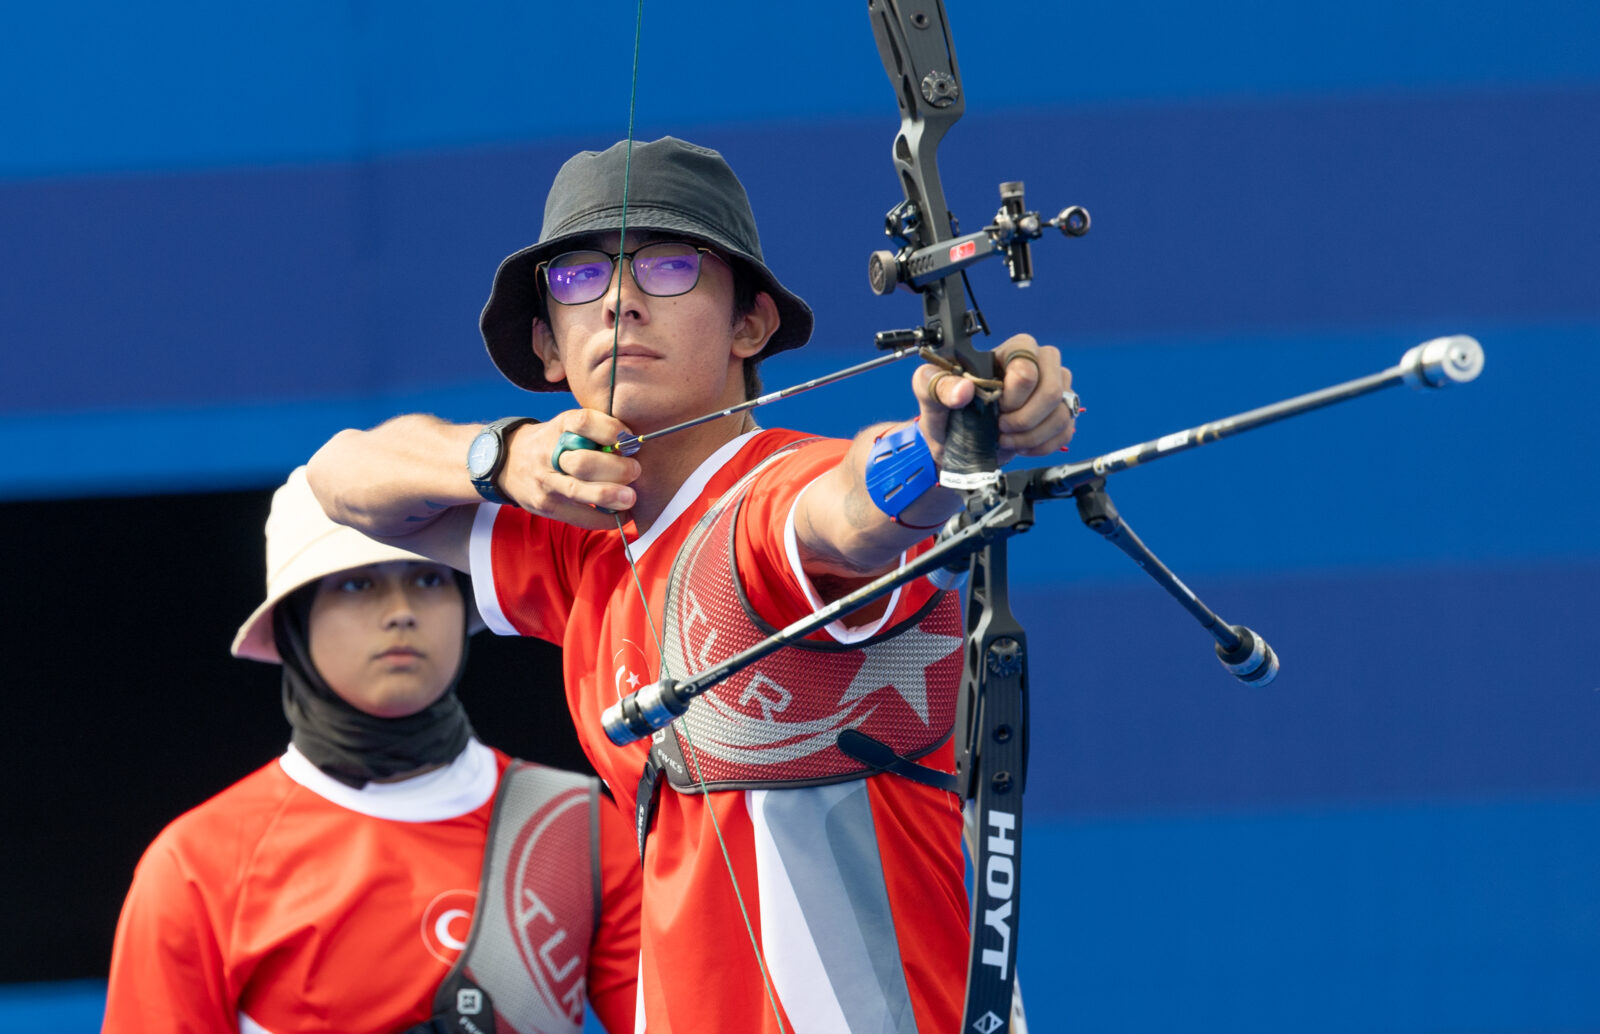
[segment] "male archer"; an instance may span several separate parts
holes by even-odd
[[[919,553],[962,499],[936,482],[950,412],[973,400],[974,382],[925,365],[911,378],[918,419],[870,427],[848,442],[757,426],[747,409],[652,442],[632,457],[597,448],[728,408],[758,393],[757,362],[808,341],[813,314],[765,265],[750,204],[735,174],[717,152],[667,138],[633,145],[623,205],[627,144],[573,156],[554,178],[538,242],[502,262],[480,323],[492,360],[510,381],[530,391],[570,390],[577,404],[543,422],[520,418],[463,426],[416,414],[334,436],[310,462],[310,481],[331,517],[472,573],[480,610],[496,632],[538,636],[563,645],[567,700],[587,754],[622,806],[637,808],[644,870],[640,971],[641,1029],[660,1031],[954,1031],[960,1025],[968,939],[961,845],[962,801],[928,773],[953,771],[951,733],[962,662],[960,600],[922,578],[712,687],[652,743],[612,744],[601,730],[601,711],[649,680],[695,674]],[[1000,459],[1052,453],[1072,438],[1074,414],[1062,400],[1072,381],[1057,352],[1022,334],[1001,344]],[[875,769],[838,745],[842,731],[855,730],[914,762],[911,778]],[[890,484],[874,467],[887,442],[913,476]]]

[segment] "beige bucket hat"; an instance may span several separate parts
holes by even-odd
[[[266,597],[239,629],[230,649],[234,656],[281,664],[274,638],[272,615],[277,604],[294,590],[325,575],[365,565],[394,561],[428,561],[424,556],[379,542],[328,518],[309,487],[304,466],[294,469],[285,484],[277,488],[265,527],[266,551]],[[469,634],[485,627],[468,592],[466,602]]]

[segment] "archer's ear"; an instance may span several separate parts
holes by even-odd
[[[759,354],[779,327],[781,319],[774,301],[768,292],[758,292],[750,312],[740,317],[734,327],[733,355],[742,359],[752,357]]]
[[[565,379],[565,371],[559,355],[559,349],[549,323],[535,316],[532,325],[531,345],[533,350],[543,365],[545,379],[553,384]]]

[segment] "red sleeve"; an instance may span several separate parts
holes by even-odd
[[[635,1029],[636,986],[639,968],[641,871],[631,815],[602,793],[599,810],[602,903],[600,920],[590,952],[587,976],[588,1001],[609,1034],[631,1034]]]
[[[563,641],[568,615],[572,608],[584,547],[582,530],[534,515],[515,506],[500,506],[494,511],[491,536],[485,541],[480,525],[474,525],[471,567],[479,606],[489,628],[497,633],[538,637],[559,644]]]
[[[746,595],[755,611],[770,624],[780,628],[815,611],[818,605],[794,551],[791,516],[802,491],[843,459],[852,443],[846,440],[826,439],[806,444],[774,462],[755,479],[746,495],[736,527],[735,540],[737,566]],[[937,591],[922,577],[896,590],[884,619],[872,621],[873,628],[887,628],[911,615]],[[913,557],[928,548],[931,537],[904,554]]]
[[[170,827],[153,843],[139,863],[117,925],[111,963],[103,1031],[124,1034],[238,1031],[238,1003],[229,982],[221,946],[231,914],[232,889],[219,886],[205,873],[197,871],[185,855],[181,827]]]

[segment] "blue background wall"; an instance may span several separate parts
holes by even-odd
[[[1285,672],[1264,692],[1231,685],[1186,617],[1062,507],[1015,546],[1018,609],[1033,636],[1034,730],[1021,972],[1037,1029],[1279,1031],[1600,1031],[1600,667],[1591,644],[1600,562],[1600,444],[1590,419],[1600,368],[1600,6],[1575,0],[1171,4],[949,1],[969,104],[941,158],[950,204],[970,228],[993,214],[999,180],[1024,179],[1036,208],[1084,203],[1095,215],[1090,236],[1036,247],[1037,284],[1017,293],[995,267],[973,275],[991,324],[1061,346],[1089,408],[1072,451],[1084,457],[1391,365],[1410,344],[1447,332],[1475,333],[1489,354],[1481,381],[1454,393],[1387,392],[1113,480],[1112,492],[1131,525],[1217,609],[1272,639]],[[536,236],[545,185],[564,156],[625,134],[633,6],[482,3],[445,14],[432,4],[290,2],[249,10],[170,2],[11,10],[0,55],[0,496],[12,500],[270,486],[335,430],[419,407],[466,420],[553,408],[498,382],[474,326],[497,260]],[[774,387],[867,355],[873,331],[916,321],[913,301],[868,294],[863,263],[898,192],[886,158],[897,117],[860,3],[787,8],[709,1],[645,8],[638,135],[677,134],[720,148],[746,179],[771,265],[819,311],[815,343],[765,367]],[[848,433],[863,419],[896,416],[907,367],[782,404],[764,421]],[[97,1023],[97,988],[0,992],[0,1027],[34,1006]]]

